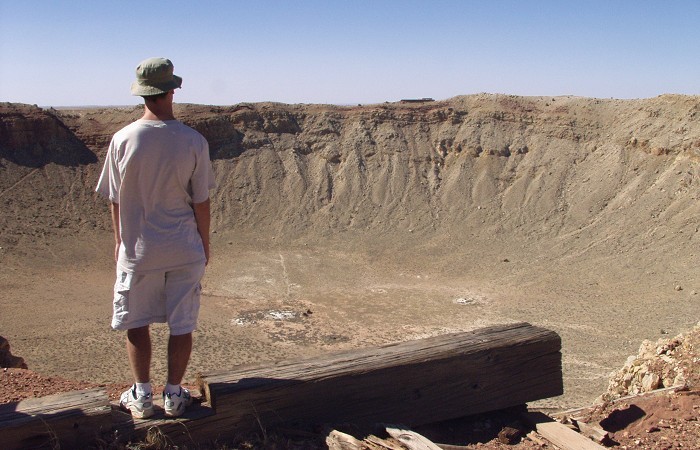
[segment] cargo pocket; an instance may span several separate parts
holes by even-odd
[[[197,319],[199,312],[202,287],[199,282],[195,287],[193,292],[192,301],[189,302],[190,306],[190,316],[196,324]]]
[[[118,329],[127,324],[128,320],[129,304],[129,296],[132,274],[121,272],[118,275],[114,288],[113,311],[112,327]]]
[[[200,283],[197,283],[191,293],[191,297],[187,303],[189,310],[187,316],[186,323],[187,323],[186,327],[188,331],[196,329],[196,326],[200,308],[200,302],[201,292],[202,288]]]

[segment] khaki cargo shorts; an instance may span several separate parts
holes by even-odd
[[[201,286],[200,282],[204,274],[205,264],[202,262],[171,271],[140,274],[129,273],[118,270],[114,290],[112,328],[119,330],[125,330],[142,327],[154,323],[168,323],[171,335],[179,335],[191,333],[196,327],[200,304]]]

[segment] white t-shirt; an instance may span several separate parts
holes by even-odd
[[[117,268],[126,272],[139,273],[170,270],[203,261],[205,257],[201,238],[198,233],[192,204],[206,201],[209,197],[209,189],[216,187],[210,161],[208,143],[200,133],[176,120],[161,121],[140,119],[117,132],[112,138],[96,192],[119,204],[120,232],[122,241],[119,251]]]

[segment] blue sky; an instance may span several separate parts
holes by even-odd
[[[451,0],[261,1],[100,1],[0,0],[0,100],[51,106],[94,105],[126,105],[142,103],[140,98],[130,96],[129,89],[137,62],[152,56],[170,57],[184,82],[176,97],[176,102],[227,105],[243,102],[274,101],[289,103],[367,104],[421,97],[440,99],[482,92],[522,95],[571,95],[605,98],[645,98],[667,93],[700,95],[700,1],[625,1]]]

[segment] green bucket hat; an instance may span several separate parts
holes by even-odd
[[[131,94],[137,96],[147,96],[160,94],[181,87],[182,82],[182,78],[173,74],[174,67],[172,63],[169,59],[156,57],[147,59],[141,62],[136,69],[137,80],[131,84]]]

